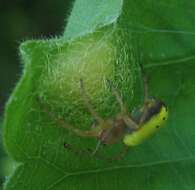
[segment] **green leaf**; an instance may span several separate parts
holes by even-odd
[[[195,143],[194,144],[195,132],[194,126],[195,120],[195,87],[194,83],[195,79],[194,73],[195,67],[193,63],[195,47],[194,43],[194,36],[193,11],[195,7],[195,3],[175,0],[159,2],[151,0],[138,1],[106,0],[97,1],[85,0],[76,0],[63,37],[58,39],[27,41],[21,45],[20,50],[24,66],[23,74],[8,102],[6,108],[4,126],[4,143],[8,153],[18,164],[13,173],[7,180],[5,184],[5,190],[48,189],[56,190],[67,189],[161,189],[175,190],[194,189]],[[75,135],[71,132],[61,127],[44,111],[38,99],[39,96],[43,102],[48,105],[57,118],[63,118],[67,122],[82,129],[89,129],[94,119],[87,111],[82,100],[79,84],[80,77],[84,80],[91,101],[96,110],[101,116],[106,118],[114,116],[119,110],[117,103],[104,81],[105,77],[111,79],[123,96],[124,102],[128,104],[130,112],[142,102],[142,94],[138,64],[143,63],[150,80],[150,94],[163,100],[168,106],[170,116],[166,126],[154,137],[137,147],[130,149],[124,159],[112,163],[82,154],[77,155],[70,151],[64,149],[64,143],[68,143],[80,149],[94,148],[96,144],[96,139],[84,138]],[[117,144],[100,150],[102,155],[111,156],[120,150],[122,144]]]
[[[64,36],[65,39],[70,39],[82,36],[87,34],[88,33],[92,33],[96,30],[105,26],[107,26],[117,22],[117,20],[120,15],[122,9],[122,5],[123,1],[121,0],[102,0],[100,1],[96,0],[92,1],[86,0],[87,1],[80,0],[76,0],[78,1],[75,1],[73,9],[71,14],[69,18],[69,21],[65,29]]]

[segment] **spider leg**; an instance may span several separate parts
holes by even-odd
[[[131,128],[135,129],[139,128],[138,127],[137,123],[136,123],[130,115],[130,114],[127,113],[127,108],[124,104],[122,98],[119,94],[119,93],[113,85],[111,81],[107,79],[108,82],[112,89],[112,92],[120,106],[121,110],[121,114],[124,121],[128,128],[133,129]]]
[[[98,140],[97,144],[94,151],[92,152],[92,156],[95,156],[98,151],[100,148],[102,144],[102,140]]]
[[[86,156],[90,158],[95,158],[99,160],[103,160],[107,162],[111,163],[115,161],[121,160],[127,153],[129,149],[129,147],[125,146],[124,147],[118,154],[111,157],[106,157],[99,154],[94,154],[96,155],[91,154],[94,152],[92,150],[88,148],[89,149],[79,149],[79,148],[74,146],[67,143],[64,143],[64,148],[68,150],[69,151],[70,151],[76,155],[82,156],[80,157]]]
[[[127,113],[127,109],[123,102],[122,98],[119,94],[119,93],[114,86],[111,81],[107,79],[107,81],[112,90],[113,95],[115,96],[117,101],[120,106],[121,109],[121,113]]]
[[[139,128],[138,123],[137,125],[136,121],[134,121],[130,115],[131,114],[127,115],[123,115],[122,117],[125,123],[130,130],[135,130]]]
[[[143,65],[140,64],[141,74],[143,79],[144,91],[144,106],[143,110],[142,115],[139,122],[140,124],[143,123],[146,117],[148,110],[148,103],[149,97],[148,82],[148,77],[147,77],[143,68]]]
[[[84,101],[85,105],[92,116],[100,123],[104,122],[104,121],[97,113],[94,109],[89,101],[89,97],[87,96],[86,91],[84,85],[84,83],[82,79],[80,79],[80,85],[82,97]]]
[[[104,160],[110,162],[118,161],[122,159],[127,153],[129,149],[129,147],[124,145],[124,146],[120,152],[115,155],[108,157],[106,157],[102,155],[95,153],[97,154],[92,154],[92,156],[94,156],[98,158],[99,159]]]
[[[64,148],[72,152],[76,155],[77,155],[81,156],[86,155],[91,157],[91,149],[85,149],[87,150],[80,149],[76,147],[74,147],[74,146],[67,143],[64,143]]]
[[[121,160],[124,156],[125,158],[125,156],[127,153],[129,149],[129,147],[128,146],[124,146],[124,148],[116,155],[110,158],[111,161]]]
[[[98,154],[94,155],[93,152],[93,150],[89,148],[85,149],[81,149],[75,146],[71,145],[67,143],[64,143],[64,148],[67,149],[67,150],[72,152],[72,153],[81,157],[87,156],[89,158],[94,158],[99,160],[103,160],[108,162],[109,161],[110,163],[110,159],[108,159],[105,157]]]
[[[95,149],[92,153],[93,156],[95,156],[95,155],[98,151],[106,138],[110,135],[112,130],[114,126],[112,126],[108,129],[106,130],[108,130],[106,134],[102,136],[101,137],[98,141],[96,145]]]
[[[79,136],[88,137],[98,137],[100,132],[97,128],[93,128],[90,130],[86,130],[84,131],[77,128],[65,122],[62,118],[58,118],[52,111],[50,111],[47,105],[43,105],[42,101],[41,103],[43,107],[43,111],[48,114],[48,115],[51,119],[55,121],[58,126],[65,128],[73,132]]]
[[[122,159],[127,153],[129,149],[129,147],[125,145],[124,145],[123,149],[118,153],[116,155],[108,157],[102,155],[97,153],[95,154],[90,154],[93,156],[97,158],[97,159],[104,160],[110,163],[111,162],[118,161]]]
[[[142,124],[144,122],[148,112],[148,107],[146,103],[144,103],[144,106],[143,111],[141,115],[141,117],[139,121],[139,124]]]
[[[149,98],[148,81],[148,77],[146,75],[142,64],[140,64],[141,75],[143,80],[144,90],[144,103],[147,102],[147,101]]]

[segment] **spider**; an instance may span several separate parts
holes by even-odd
[[[144,99],[143,106],[138,111],[139,113],[137,117],[133,116],[128,110],[126,106],[123,102],[122,98],[119,93],[110,80],[106,80],[111,88],[112,92],[116,99],[120,107],[120,112],[111,118],[103,118],[98,114],[90,103],[90,99],[87,94],[85,88],[84,81],[80,78],[80,84],[81,94],[84,104],[89,112],[96,121],[89,130],[82,130],[75,127],[70,124],[66,123],[63,119],[56,119],[53,113],[51,113],[46,107],[45,110],[59,125],[71,131],[77,135],[83,137],[88,137],[97,138],[97,144],[94,150],[87,149],[83,152],[90,154],[92,157],[96,155],[101,145],[109,145],[117,143],[123,140],[124,148],[118,155],[111,158],[113,160],[122,158],[127,152],[130,147],[136,146],[142,143],[147,139],[158,131],[164,124],[168,117],[168,111],[166,105],[162,101],[152,97],[149,97],[148,88],[148,81],[146,77],[142,66],[140,65],[143,80],[144,90]],[[64,146],[65,148],[74,152],[75,153],[82,153],[82,152],[82,150],[76,148],[69,144],[65,143]]]

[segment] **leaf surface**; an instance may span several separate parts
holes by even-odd
[[[195,188],[194,178],[195,154],[195,130],[193,126],[195,122],[195,75],[194,54],[195,50],[194,39],[195,24],[193,24],[195,3],[182,0],[178,2],[174,0],[158,2],[152,0],[136,1],[110,0],[106,1],[76,0],[63,37],[46,41],[42,40],[28,41],[21,45],[20,50],[24,66],[24,72],[6,106],[4,126],[4,142],[7,152],[19,163],[5,184],[5,190],[35,190],[50,189],[54,190],[69,189],[148,189],[189,190]],[[130,111],[141,102],[142,94],[138,67],[138,63],[143,63],[150,80],[149,82],[150,94],[162,99],[168,106],[169,112],[169,119],[165,128],[143,144],[130,150],[123,160],[111,163],[84,155],[77,155],[64,149],[63,143],[68,142],[79,149],[94,148],[96,144],[96,139],[78,137],[69,131],[57,125],[55,121],[45,113],[37,97],[41,97],[57,117],[63,118],[66,122],[82,129],[89,129],[94,120],[92,116],[87,112],[82,100],[79,85],[79,78],[84,79],[87,91],[90,96],[91,101],[97,112],[103,117],[110,117],[116,114],[119,110],[117,103],[104,82],[104,78],[110,78],[121,92],[124,100],[128,105]],[[119,151],[121,144],[99,150],[104,156],[109,156]]]

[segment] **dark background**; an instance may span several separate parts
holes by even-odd
[[[20,43],[26,40],[31,39],[36,39],[51,38],[54,36],[59,36],[63,33],[64,27],[66,23],[67,18],[71,11],[73,0],[32,0],[0,0],[0,135],[1,133],[0,140],[0,188],[1,190],[1,185],[4,180],[3,171],[6,155],[3,150],[2,145],[2,129],[1,125],[3,117],[3,112],[5,103],[22,73],[22,69],[20,61],[18,48]]]

